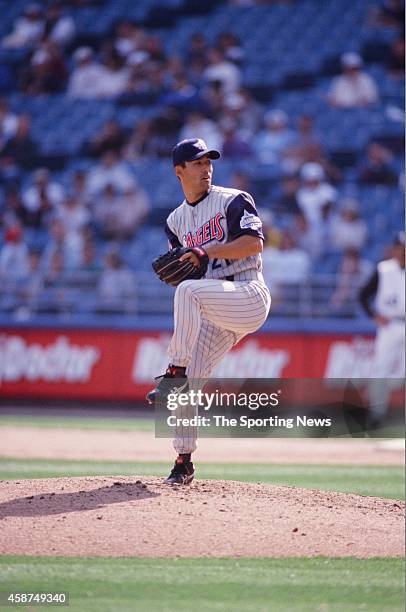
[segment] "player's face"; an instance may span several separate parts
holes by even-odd
[[[213,170],[211,160],[206,156],[194,161],[186,162],[186,167],[178,166],[177,169],[177,175],[181,180],[183,188],[186,192],[193,193],[198,197],[209,189],[211,185]]]

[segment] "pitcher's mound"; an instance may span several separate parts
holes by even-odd
[[[107,556],[185,557],[204,556],[260,556],[277,557],[300,556],[402,556],[404,552],[404,503],[399,501],[316,490],[229,481],[196,481],[188,487],[168,486],[160,478],[140,476],[136,477],[111,477],[61,478],[15,481],[3,481],[0,485],[0,554]]]

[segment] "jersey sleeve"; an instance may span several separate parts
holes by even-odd
[[[376,295],[378,288],[379,277],[378,274],[378,270],[375,270],[366,284],[362,288],[359,294],[359,300],[365,312],[371,319],[374,315],[374,311],[371,307],[370,303]]]
[[[264,240],[262,228],[262,223],[258,215],[253,198],[247,193],[241,192],[229,203],[226,212],[226,219],[229,237],[231,241],[243,235],[250,235],[255,237],[259,237]]]
[[[168,219],[165,228],[165,232],[166,234],[171,248],[181,247],[182,245],[178,237],[170,227],[169,224],[169,217]]]

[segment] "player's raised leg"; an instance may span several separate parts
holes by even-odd
[[[174,308],[174,333],[168,349],[169,358],[171,363],[184,367],[190,364],[203,318],[211,322],[220,329],[226,329],[239,335],[254,332],[262,325],[267,318],[270,306],[270,297],[269,292],[263,284],[255,281],[251,282],[234,282],[210,279],[206,279],[198,281],[185,281],[176,289]]]

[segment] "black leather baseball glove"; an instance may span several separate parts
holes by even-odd
[[[177,247],[158,257],[152,262],[152,266],[155,272],[162,281],[174,287],[178,286],[182,281],[192,279],[200,279],[205,275],[208,267],[209,258],[206,252],[203,248],[199,247],[187,248],[189,247]],[[199,261],[199,266],[196,267],[191,261],[179,261],[181,256],[189,252],[194,253]]]

